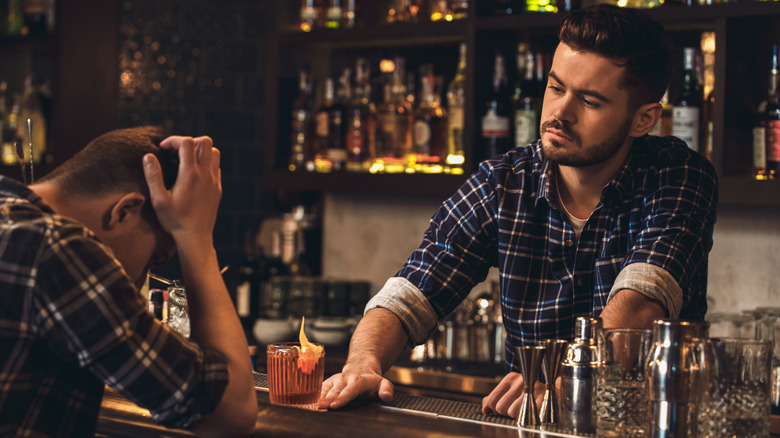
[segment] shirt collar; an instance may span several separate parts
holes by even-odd
[[[39,208],[43,211],[50,214],[56,214],[54,210],[35,193],[26,186],[10,177],[0,176],[0,198],[16,197],[24,199]]]

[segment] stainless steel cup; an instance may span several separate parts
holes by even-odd
[[[559,424],[562,429],[578,434],[595,432],[595,392],[596,374],[599,362],[598,351],[599,340],[601,336],[601,318],[583,317],[578,317],[575,323],[575,334],[574,341],[568,345],[566,358],[562,364],[560,372],[561,384],[559,403]]]
[[[648,382],[649,418],[650,423],[648,428],[649,438],[679,438],[696,436],[696,416],[698,400],[698,377],[695,353],[695,339],[707,338],[708,324],[703,321],[697,321],[677,319],[661,319],[653,322],[653,343],[646,371]]]

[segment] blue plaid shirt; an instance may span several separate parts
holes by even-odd
[[[28,188],[8,178],[0,177],[0,436],[83,437],[93,436],[105,384],[150,411],[156,420],[170,427],[188,427],[217,406],[229,381],[226,360],[219,352],[202,349],[157,321],[147,309],[143,299],[111,251],[80,223],[58,215]]]
[[[559,207],[555,177],[556,167],[542,157],[540,141],[485,161],[454,195],[444,202],[433,218],[421,244],[397,275],[409,282],[389,282],[366,308],[385,307],[398,315],[414,343],[420,342],[419,333],[429,334],[436,326],[436,321],[452,312],[486,276],[490,267],[499,268],[502,312],[507,335],[506,359],[509,370],[518,370],[511,346],[531,344],[538,340],[555,338],[572,339],[575,317],[583,315],[600,315],[622,270],[650,265],[650,273],[660,273],[681,295],[676,311],[681,318],[702,319],[706,311],[707,266],[717,205],[717,178],[712,164],[675,137],[644,136],[635,140],[628,161],[602,191],[601,200],[588,220],[578,240]],[[623,281],[620,288],[636,289],[649,296],[657,296],[651,289],[663,287],[649,282]],[[424,314],[430,309],[436,316],[421,320],[413,314]],[[414,298],[415,289],[425,297]]]

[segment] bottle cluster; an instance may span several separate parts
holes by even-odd
[[[355,27],[359,23],[364,7],[363,1],[356,0],[302,0],[299,15],[299,26],[302,31],[307,32],[313,29],[335,29]],[[468,0],[392,0],[384,13],[386,23],[437,21],[449,21],[466,18],[468,8]]]
[[[53,32],[55,21],[55,0],[5,0],[0,3],[0,36],[7,36],[16,37],[20,36],[43,35],[48,34]]]
[[[447,105],[442,104],[445,81],[430,63],[421,66],[417,75],[407,71],[405,59],[399,56],[381,61],[379,80],[372,80],[371,67],[365,58],[357,59],[353,68],[345,68],[339,78],[326,78],[322,90],[322,104],[315,110],[311,109],[313,82],[310,74],[305,68],[300,72],[298,96],[292,112],[288,170],[326,173],[340,171],[382,173],[462,173],[464,160],[463,150],[464,98],[466,60],[466,46],[462,43],[456,74],[446,87]]]
[[[7,166],[14,166],[19,164],[19,158],[23,157],[25,164],[31,162],[36,164],[49,161],[47,153],[47,110],[50,99],[50,93],[47,83],[37,84],[32,80],[32,75],[28,75],[22,92],[8,90],[7,82],[0,80],[0,164]]]
[[[753,132],[753,156],[754,178],[758,180],[773,180],[780,177],[780,78],[778,74],[778,44],[771,46],[769,77],[766,99],[761,101],[757,108],[756,123]]]

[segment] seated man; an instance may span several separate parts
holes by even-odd
[[[507,335],[506,364],[508,374],[483,401],[483,411],[517,417],[524,385],[513,347],[556,338],[572,339],[575,319],[582,315],[601,316],[605,328],[650,327],[654,319],[666,317],[702,319],[706,311],[707,259],[711,248],[717,201],[717,181],[713,165],[677,138],[648,136],[661,114],[660,100],[671,79],[670,49],[664,29],[639,10],[604,4],[572,12],[563,21],[545,92],[540,127],[541,139],[487,160],[435,214],[421,244],[394,278],[373,298],[353,336],[346,366],[323,384],[320,407],[337,408],[360,395],[391,399],[394,388],[382,375],[406,345],[424,342],[441,318],[452,312],[486,276],[490,267],[499,267],[502,316]]]
[[[254,429],[257,407],[247,342],[220,273],[212,238],[221,192],[220,154],[208,137],[165,137],[159,128],[145,127],[113,131],[98,138],[45,177],[27,187],[11,179],[0,176],[0,389],[0,436],[91,436],[94,432],[105,384],[152,413],[157,421],[169,427],[193,427],[198,434],[214,436],[246,436]],[[185,339],[154,318],[139,291],[150,268],[166,262],[178,250],[191,318],[192,338]]]

